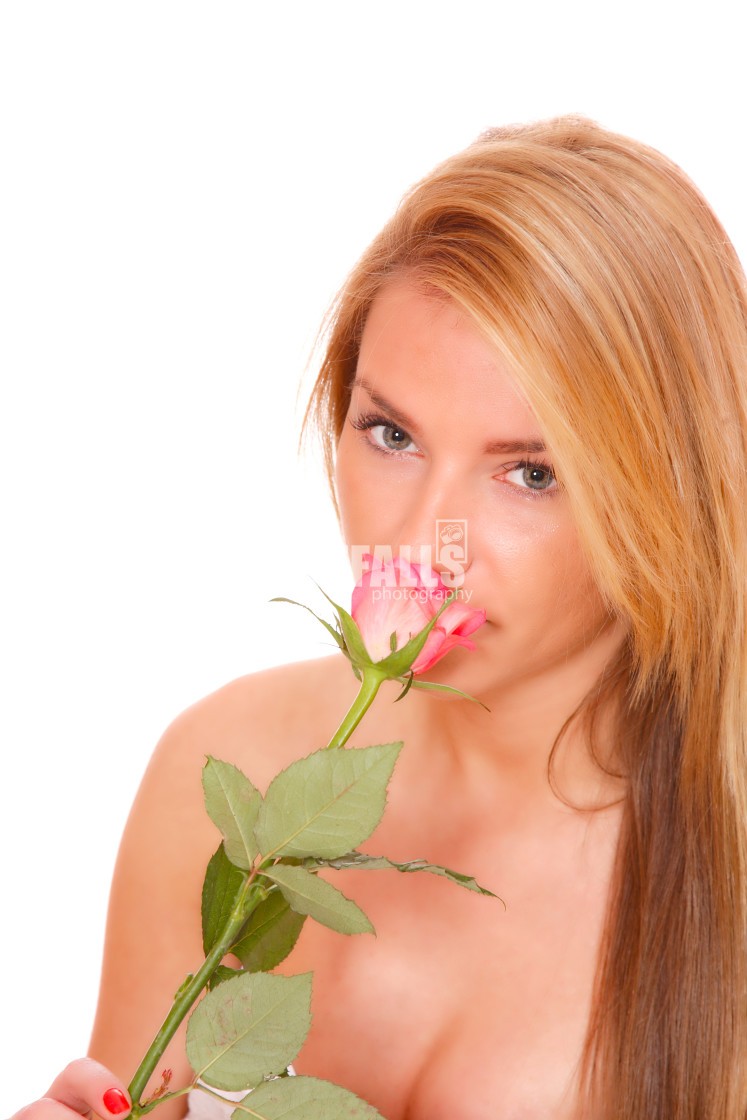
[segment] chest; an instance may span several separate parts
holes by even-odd
[[[314,1019],[311,1033],[297,1064],[298,1070],[339,1081],[376,1105],[388,1120],[509,1120],[575,1117],[575,1076],[585,1037],[614,853],[611,834],[595,825],[590,838],[588,828],[558,828],[553,837],[499,837],[459,858],[458,869],[473,874],[506,902],[471,894],[436,876],[373,872],[339,873],[332,881],[368,913],[378,934],[346,938],[308,922],[292,962],[293,970],[314,969]],[[430,857],[448,863],[447,851]]]

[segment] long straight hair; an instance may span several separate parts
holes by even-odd
[[[599,587],[613,612],[628,624],[628,640],[610,683],[620,715],[616,750],[627,781],[626,805],[583,1061],[582,1096],[593,1120],[743,1120],[747,1111],[747,650],[747,301],[744,275],[728,238],[702,196],[681,170],[658,152],[581,118],[567,118],[491,131],[415,185],[348,278],[329,319],[326,350],[308,414],[322,432],[330,467],[346,413],[363,328],[372,301],[385,281],[402,273],[451,299],[468,314],[510,367],[526,393],[553,454]]]

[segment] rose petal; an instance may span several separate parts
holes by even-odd
[[[415,564],[400,556],[386,562],[366,553],[362,559],[368,566],[353,590],[351,613],[360,631],[363,642],[372,660],[381,661],[391,653],[391,634],[396,634],[396,649],[400,648],[421,631],[438,612],[448,591],[439,574],[424,564]],[[466,640],[466,635],[473,633],[485,621],[486,613],[455,600],[444,610],[412,667],[414,673],[422,672],[431,667],[457,644],[474,650],[474,644]]]

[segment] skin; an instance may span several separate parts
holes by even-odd
[[[565,736],[552,770],[559,798],[548,783],[548,761],[557,733],[622,642],[622,628],[610,619],[588,569],[562,487],[553,483],[552,462],[530,408],[494,351],[452,302],[430,298],[404,279],[383,288],[367,320],[350,413],[339,445],[337,484],[344,534],[350,545],[416,546],[433,542],[435,519],[456,517],[469,521],[469,562],[463,586],[488,613],[474,652],[456,650],[426,676],[477,695],[489,708],[413,691],[403,704],[392,705],[397,686],[385,686],[353,739],[356,744],[405,739],[383,821],[364,849],[400,860],[421,857],[471,873],[507,903],[478,897],[432,876],[341,872],[334,881],[369,913],[378,934],[347,938],[308,922],[284,972],[315,971],[313,1026],[295,1069],[340,1082],[370,1101],[390,1120],[567,1120],[580,1116],[574,1076],[585,1034],[620,821],[620,789],[591,763],[579,732]],[[346,661],[336,657],[274,670],[234,682],[180,716],[158,746],[132,810],[114,878],[100,1002],[90,1053],[124,1081],[131,1075],[183,976],[200,961],[199,902],[202,877],[217,836],[203,809],[199,775],[207,751],[240,765],[262,789],[281,767],[325,743],[357,687]],[[98,1105],[92,1086],[74,1065],[83,1106],[69,1103],[69,1085],[57,1086],[59,1120]],[[168,1056],[175,1086],[190,1079],[179,1038]],[[180,1100],[158,1112],[160,1120],[184,1112]],[[26,1120],[47,1120],[41,1105],[31,1107]]]
[[[620,644],[621,632],[612,624],[591,576],[564,493],[551,477],[552,459],[548,451],[525,451],[544,444],[532,412],[507,369],[471,323],[450,301],[435,300],[403,280],[389,284],[376,299],[364,331],[352,402],[338,448],[337,491],[344,536],[349,545],[383,543],[396,551],[407,545],[413,555],[434,541],[436,520],[456,517],[468,522],[469,562],[462,589],[472,604],[487,608],[487,624],[480,633],[480,653],[456,652],[433,674],[488,699],[491,709],[521,710],[518,749],[525,764],[528,753],[526,712],[533,712],[532,724],[544,772],[547,735],[557,733],[559,714],[568,715],[569,692],[579,701],[596,680],[603,665]],[[388,422],[360,431],[360,425],[380,417]],[[465,712],[450,708],[459,730]],[[491,757],[497,753],[492,730],[487,736]]]

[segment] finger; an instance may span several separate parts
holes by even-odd
[[[80,1113],[57,1100],[46,1097],[23,1107],[9,1119],[12,1120],[76,1120]]]
[[[131,1106],[129,1096],[123,1083],[104,1066],[90,1058],[84,1058],[71,1063],[55,1080],[46,1094],[46,1098],[84,1115],[92,1109],[106,1120],[110,1118],[120,1120],[129,1113]]]

